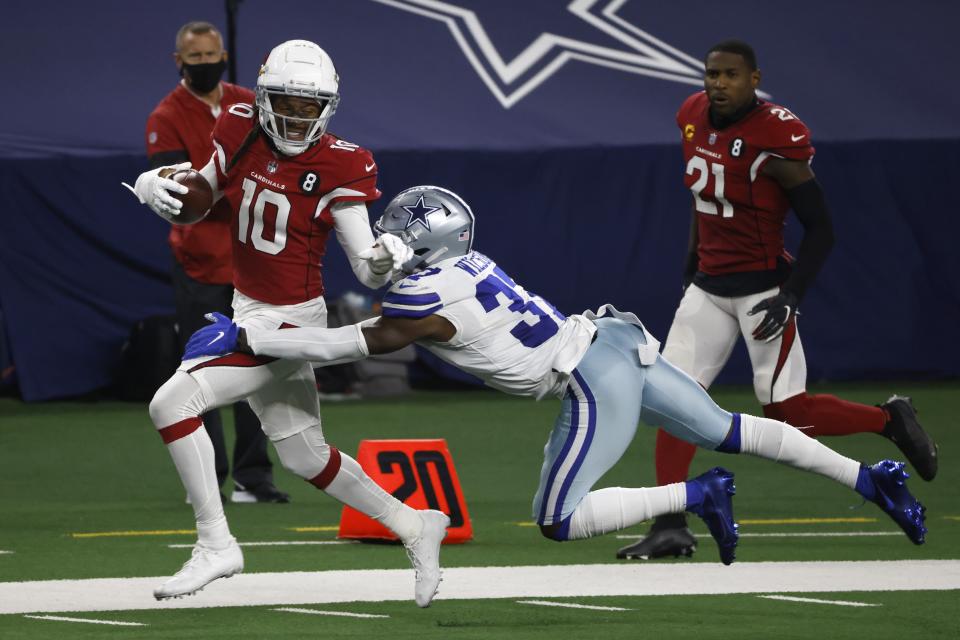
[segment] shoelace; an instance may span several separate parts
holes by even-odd
[[[207,555],[208,550],[198,547],[194,547],[190,558],[183,565],[180,571],[175,575],[179,575],[193,566],[198,565],[201,561],[205,561],[209,562]]]
[[[415,582],[421,582],[422,578],[420,567],[422,563],[421,559],[411,547],[419,541],[419,540],[409,546],[404,545],[405,552],[408,558],[413,565],[415,570]]]

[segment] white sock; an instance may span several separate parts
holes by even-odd
[[[418,511],[404,504],[378,486],[363,470],[357,461],[341,451],[341,465],[337,474],[324,490],[328,495],[378,521],[392,531],[405,543],[414,540],[420,535],[423,525]]]
[[[232,539],[223,510],[215,468],[213,445],[205,429],[201,426],[193,432],[170,443],[167,446],[193,507],[196,520],[199,542],[209,547],[217,549],[225,548]]]
[[[686,504],[686,492],[685,483],[680,482],[652,488],[630,488],[612,487],[589,492],[571,515],[568,539],[582,539],[600,535],[625,528],[666,513],[678,513],[683,511]]]
[[[793,467],[825,476],[853,489],[856,485],[861,464],[836,452],[814,439],[785,423],[770,419],[741,414],[741,453],[746,453],[783,463]]]

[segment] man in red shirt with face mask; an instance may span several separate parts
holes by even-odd
[[[177,32],[174,58],[182,78],[178,86],[163,99],[149,116],[146,129],[147,153],[152,167],[191,162],[194,167],[201,167],[209,161],[214,151],[211,134],[218,116],[233,104],[254,102],[253,91],[219,80],[227,64],[222,38],[215,26],[207,22],[189,22]],[[203,221],[192,225],[171,225],[169,240],[175,259],[172,277],[174,284],[179,335],[183,341],[205,323],[204,314],[213,310],[229,315],[233,296],[230,221],[231,212],[227,200],[220,200]],[[288,502],[290,497],[274,486],[265,437],[258,420],[245,401],[234,404],[236,435],[233,463],[234,490],[231,496],[233,502]],[[204,414],[204,423],[214,445],[217,477],[221,487],[230,472],[219,409]]]

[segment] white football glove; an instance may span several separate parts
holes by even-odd
[[[365,251],[363,255],[368,261],[372,272],[379,275],[384,274],[392,270],[399,271],[406,262],[413,258],[414,254],[412,249],[403,242],[399,237],[389,234],[383,234],[377,240],[373,247]]]
[[[177,165],[161,167],[140,174],[137,179],[134,188],[125,183],[121,183],[138,198],[141,204],[145,204],[156,213],[167,220],[178,215],[182,206],[182,202],[170,195],[170,191],[182,194],[188,193],[188,188],[168,178],[158,175],[165,170],[173,170],[169,173],[191,168],[191,162],[185,162]]]

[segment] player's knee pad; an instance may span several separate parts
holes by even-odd
[[[188,373],[178,371],[157,390],[149,405],[149,414],[156,428],[161,429],[189,418],[196,418],[206,411],[207,407],[201,387]]]
[[[540,533],[546,538],[559,542],[563,542],[569,540],[569,533],[571,517],[569,516],[559,522],[551,524],[543,524],[539,525]]]
[[[315,478],[323,473],[331,459],[332,448],[326,443],[320,425],[314,425],[294,435],[274,443],[279,458],[284,468],[307,480]]]
[[[799,428],[812,424],[809,406],[809,396],[805,393],[801,393],[779,402],[768,404],[763,406],[763,410],[764,416],[771,419],[778,420]]]

